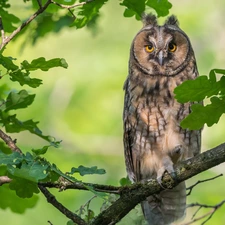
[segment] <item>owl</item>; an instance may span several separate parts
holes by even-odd
[[[166,171],[173,176],[174,165],[180,161],[185,160],[194,156],[200,152],[201,136],[201,130],[197,130],[193,131],[181,128],[180,123],[191,111],[190,107],[194,103],[186,103],[182,104],[176,101],[174,97],[174,89],[183,82],[187,80],[194,79],[198,76],[198,72],[194,53],[189,39],[185,32],[180,29],[178,22],[175,16],[170,16],[162,26],[158,25],[156,17],[152,14],[144,16],[143,20],[144,26],[137,34],[134,39],[131,46],[129,64],[129,74],[124,85],[125,94],[123,118],[124,124],[124,138],[125,160],[127,172],[130,180],[134,182],[141,182],[154,178],[161,182],[162,176]],[[186,203],[186,197],[185,184],[184,182],[172,189],[167,189],[156,195],[151,196],[141,203],[143,212],[146,219],[150,225],[167,225],[183,217],[185,213]]]

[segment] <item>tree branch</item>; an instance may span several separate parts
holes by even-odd
[[[72,182],[63,183],[59,181],[54,183],[50,182],[46,182],[44,183],[40,182],[39,184],[40,184],[45,187],[52,188],[57,188],[61,190],[59,191],[68,190],[66,189],[71,189],[84,190],[88,191],[90,190],[86,187],[89,187],[93,189],[98,192],[102,192],[114,194],[120,194],[120,188],[122,187],[118,187],[109,185],[105,185],[89,183],[70,183]]]
[[[90,225],[111,225],[115,224],[119,221],[131,210],[139,203],[144,200],[149,196],[153,194],[156,194],[163,190],[163,187],[170,189],[174,187],[180,183],[202,172],[220,164],[221,163],[225,162],[225,143],[224,143],[216,147],[200,154],[195,157],[182,162],[174,167],[176,179],[172,179],[168,173],[165,173],[162,180],[162,185],[159,184],[156,179],[152,179],[143,183],[135,183],[131,185],[127,186],[119,187],[115,187],[106,185],[102,185],[86,183],[78,183],[66,184],[66,186],[59,185],[61,184],[41,183],[39,184],[39,188],[46,197],[48,201],[63,213],[69,218],[73,218],[72,220],[79,216],[71,212],[59,203],[57,201],[53,195],[47,190],[45,186],[52,187],[57,187],[61,189],[67,189],[71,188],[78,189],[87,190],[87,185],[95,189],[93,190],[99,191],[108,192],[107,191],[115,193],[120,195],[119,199],[114,202],[111,206],[99,214]],[[0,129],[0,138],[3,139],[12,151],[22,152],[16,145],[14,141]],[[215,206],[217,210],[225,201]],[[82,220],[76,223],[82,225],[86,224]],[[214,209],[211,216],[212,216],[215,210]]]
[[[69,210],[65,207],[59,202],[56,200],[55,196],[50,193],[46,188],[41,185],[38,185],[39,188],[46,198],[49,203],[51,204],[61,212],[68,218],[72,220],[73,222],[78,224],[81,225],[87,225],[87,223],[80,217],[74,213]]]
[[[84,5],[88,3],[93,1],[94,0],[89,0],[85,2],[78,3],[71,5],[64,5],[56,2],[52,0],[48,0],[43,6],[40,0],[37,0],[39,7],[40,8],[23,23],[15,30],[13,32],[9,37],[5,37],[5,33],[3,27],[3,23],[1,17],[0,18],[0,30],[2,39],[2,43],[0,45],[0,50],[2,50],[17,34],[23,29],[32,21],[39,15],[45,11],[48,7],[50,4],[54,4],[62,8],[68,9],[72,14],[74,17],[74,14],[69,10],[72,8],[73,8]]]
[[[10,177],[4,176],[0,176],[0,186],[4,185],[3,184],[9,183],[13,180],[9,178]]]
[[[220,174],[216,176],[208,179],[202,180],[197,181],[196,183],[185,189],[189,191],[187,194],[188,197],[191,193],[194,187],[201,183],[213,180],[219,177],[223,176],[223,174]]]
[[[144,200],[149,196],[153,194],[156,194],[163,190],[162,186],[158,184],[157,180],[151,180],[144,183],[138,183],[128,186],[122,187],[120,191],[121,195],[119,199],[113,204],[108,208],[99,214],[96,218],[90,225],[111,225],[115,224],[120,220],[132,209],[139,203]],[[181,182],[186,180],[200,173],[224,162],[225,160],[225,143],[222,144],[195,157],[187,160],[175,166],[176,180],[173,180],[167,173],[163,176],[162,183],[163,187],[169,188],[173,188]]]
[[[23,23],[15,30],[13,32],[9,37],[5,38],[3,44],[2,42],[1,46],[0,50],[4,48],[16,35],[32,21],[40,14],[44,12],[46,9],[52,2],[53,1],[49,0],[41,7],[32,15]]]
[[[8,146],[12,151],[21,153],[22,155],[22,153],[21,149],[16,146],[15,141],[15,140],[13,141],[10,136],[6,135],[0,128],[0,137]]]

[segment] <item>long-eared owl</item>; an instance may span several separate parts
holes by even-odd
[[[177,102],[174,96],[174,88],[181,84],[184,80],[195,79],[198,75],[197,67],[194,53],[189,38],[179,27],[178,22],[175,16],[170,16],[163,26],[158,25],[155,15],[145,15],[143,19],[144,26],[136,35],[131,45],[129,65],[129,74],[124,84],[125,96],[123,120],[124,120],[124,139],[125,159],[128,176],[133,182],[144,181],[155,177],[160,182],[165,171],[171,174],[174,172],[173,166],[178,162],[192,157],[200,152],[201,138],[201,130],[193,131],[180,128],[180,123],[190,112],[191,103],[182,104]],[[184,182],[170,190],[164,190],[160,194],[149,197],[141,203],[145,218],[150,225],[167,225],[183,217],[185,213],[186,199],[185,183]]]

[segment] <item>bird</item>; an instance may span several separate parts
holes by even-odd
[[[174,89],[185,81],[195,79],[199,75],[194,52],[188,35],[180,28],[178,20],[176,16],[172,15],[167,18],[163,25],[159,25],[156,16],[152,14],[147,14],[142,17],[143,26],[133,39],[130,50],[129,67],[129,72],[124,84],[124,90],[123,131],[124,152],[126,169],[129,179],[133,182],[143,182],[152,179],[157,179],[160,184],[165,171],[174,176],[174,165],[180,162],[193,157],[200,153],[201,143],[201,130],[194,130],[184,129],[180,126],[180,122],[191,113],[191,107],[194,102],[180,103],[175,99]],[[159,193],[148,197],[141,203],[143,214],[149,225],[169,225],[175,221],[180,220],[185,217],[186,199],[186,190],[185,183],[183,182],[172,189],[166,189]]]

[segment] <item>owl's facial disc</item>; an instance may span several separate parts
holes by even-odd
[[[133,47],[134,57],[138,63],[140,67],[144,71],[150,75],[163,75],[168,76],[173,75],[182,69],[185,65],[188,60],[188,57],[190,49],[189,41],[186,35],[182,31],[178,30],[169,29],[168,27],[162,27],[159,26],[155,27],[146,28],[140,31],[135,38],[133,43]]]

